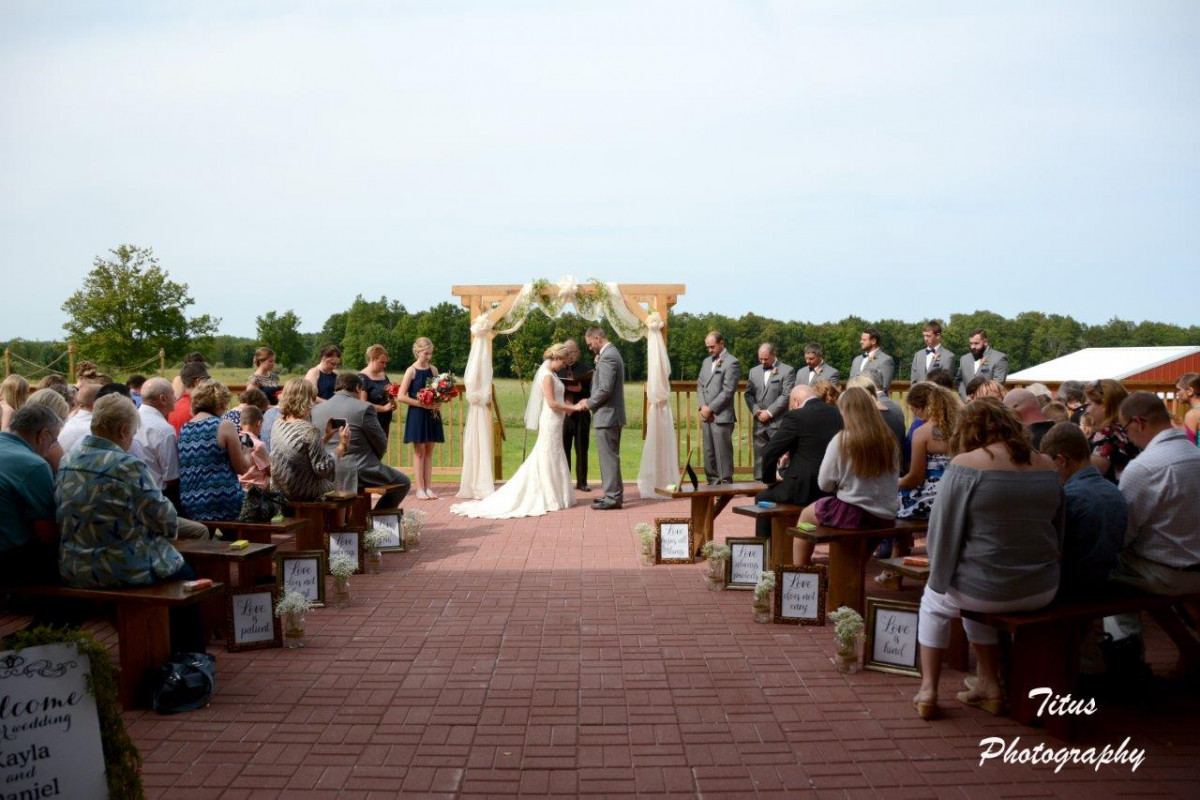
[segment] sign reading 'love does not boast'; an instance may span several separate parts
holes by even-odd
[[[94,697],[87,692],[87,680],[91,670],[90,660],[70,645],[45,645],[0,653],[0,798],[106,798],[107,790],[98,712]]]

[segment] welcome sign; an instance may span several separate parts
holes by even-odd
[[[0,653],[0,776],[0,798],[106,798],[107,790],[98,712],[94,697],[87,691],[87,681],[91,671],[90,661],[72,646],[55,644]]]

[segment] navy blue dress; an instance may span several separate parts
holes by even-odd
[[[444,442],[443,420],[424,407],[409,406],[406,415],[404,438],[404,443],[413,443]],[[435,375],[432,369],[416,369],[408,391],[408,397],[416,399],[418,391],[424,388],[429,379]]]
[[[325,373],[318,370],[317,392],[317,396],[322,399],[327,400],[331,399],[335,393],[335,389],[337,377],[336,372]]]

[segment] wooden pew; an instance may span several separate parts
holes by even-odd
[[[225,640],[229,641],[229,633],[226,629],[226,605],[230,591],[237,589],[249,589],[266,582],[274,583],[274,554],[277,548],[275,544],[251,543],[245,549],[231,550],[228,542],[213,540],[177,540],[174,544],[176,549],[193,568],[199,577],[206,578],[225,586],[225,590],[217,597],[205,601],[203,609],[206,630],[210,632],[221,631]]]
[[[804,506],[785,503],[778,503],[771,507],[764,507],[753,504],[734,507],[733,514],[759,519],[769,519],[771,526],[769,569],[792,564],[792,537],[787,531],[797,523]]]
[[[342,510],[348,515],[358,497],[357,493],[343,495],[330,493],[322,501],[302,502],[288,501],[285,516],[290,508],[296,519],[308,521],[306,529],[296,531],[296,550],[321,550],[324,546],[324,536],[326,532],[337,530],[362,530],[362,527],[337,525],[334,517]]]
[[[702,546],[706,543],[713,540],[714,520],[736,496],[754,496],[768,487],[764,484],[757,482],[743,482],[730,484],[708,485],[701,484],[695,490],[690,484],[673,489],[659,487],[655,489],[656,494],[673,499],[688,498],[691,504],[692,546],[693,554],[698,555]]]
[[[174,607],[192,604],[224,593],[224,585],[216,583],[210,588],[190,593],[183,589],[183,581],[169,581],[148,586],[113,589],[85,589],[56,585],[10,586],[11,593],[18,596],[67,598],[115,605],[119,645],[119,695],[124,709],[149,708],[149,698],[144,695],[142,683],[148,671],[162,664],[171,656],[169,610]]]
[[[296,540],[300,530],[307,528],[309,524],[306,520],[294,518],[285,518],[277,522],[255,523],[232,521],[201,521],[213,533],[217,530],[221,531],[226,542],[241,539],[260,544],[274,544],[282,549],[297,549]]]
[[[865,570],[871,550],[880,540],[893,536],[910,535],[924,535],[929,525],[926,520],[896,520],[893,527],[858,530],[841,529],[818,526],[810,532],[797,527],[789,528],[789,533],[810,542],[829,545],[827,609],[835,609],[844,605],[864,614],[865,610]]]
[[[388,485],[360,487],[358,495],[350,510],[349,517],[349,526],[356,528],[369,528],[367,517],[378,498],[389,492],[402,488],[403,484],[386,484]],[[400,513],[399,506],[396,513]]]
[[[1200,593],[1172,596],[1141,593],[1115,584],[1114,593],[1105,599],[1087,602],[1057,603],[1037,611],[1018,613],[985,613],[963,610],[963,617],[994,627],[1006,634],[1007,647],[1002,647],[1002,667],[1006,673],[1007,713],[1013,720],[1029,726],[1040,720],[1052,736],[1068,741],[1074,739],[1076,715],[1048,715],[1039,719],[1037,711],[1044,697],[1029,698],[1030,690],[1046,686],[1059,695],[1070,693],[1077,698],[1081,641],[1093,619],[1117,614],[1168,609],[1181,602],[1200,602]]]

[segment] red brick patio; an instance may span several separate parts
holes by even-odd
[[[578,508],[536,519],[490,522],[470,521],[449,515],[449,489],[441,500],[409,504],[430,514],[419,552],[385,555],[383,574],[353,577],[351,606],[311,612],[307,648],[218,654],[218,691],[209,709],[173,717],[127,712],[126,722],[145,759],[144,778],[150,797],[297,797],[304,796],[664,794],[717,797],[744,795],[1024,796],[1197,795],[1200,791],[1200,734],[1196,727],[1197,696],[1159,697],[1147,708],[1103,706],[1086,724],[1081,747],[1121,744],[1147,750],[1142,768],[1071,766],[979,764],[982,737],[1019,737],[1023,748],[1048,740],[1041,733],[954,703],[963,674],[947,670],[940,690],[945,718],[929,723],[918,720],[909,702],[917,680],[876,672],[842,675],[832,666],[833,629],[753,624],[750,592],[709,592],[699,565],[640,566],[633,524],[659,516],[687,516],[684,502],[631,502],[620,512],[592,512],[585,494]],[[753,522],[726,512],[716,522],[720,535],[751,535]],[[1174,659],[1168,641],[1149,628],[1151,658],[1160,670]],[[3,631],[20,621],[0,617]]]

